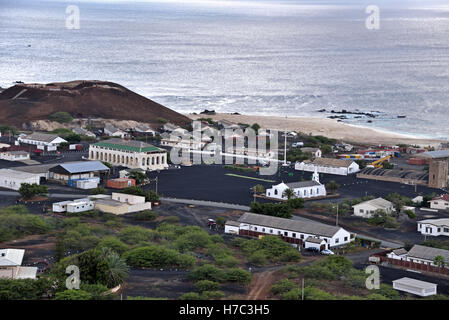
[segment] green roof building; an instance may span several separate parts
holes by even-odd
[[[114,138],[112,139],[106,140],[90,145],[89,152],[89,160],[98,160],[107,162],[115,166],[122,166],[130,168],[136,168],[146,170],[160,170],[168,167],[167,160],[167,152],[165,149],[159,148],[150,144],[139,141]]]

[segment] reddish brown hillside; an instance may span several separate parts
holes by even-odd
[[[49,115],[59,111],[66,111],[76,118],[99,118],[123,120],[134,120],[159,125],[157,118],[163,118],[178,125],[185,126],[192,120],[149,99],[135,93],[115,83],[99,81],[73,81],[64,83],[38,84],[19,84],[0,92],[0,124],[8,124],[20,127],[24,124],[36,120],[47,120]]]

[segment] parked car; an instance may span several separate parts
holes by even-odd
[[[309,247],[305,250],[309,251],[314,252],[319,252],[319,249],[315,247]]]
[[[334,255],[334,252],[328,249],[324,249],[326,250],[322,250],[321,253],[321,254],[326,255]]]
[[[292,147],[296,148],[299,147],[303,147],[304,145],[304,143],[302,142],[293,142],[292,145]]]

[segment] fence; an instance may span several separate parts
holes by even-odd
[[[389,264],[398,266],[410,269],[434,273],[441,274],[449,276],[449,268],[440,267],[434,266],[427,264],[421,263],[417,263],[409,261],[401,260],[397,259],[389,258],[381,253],[377,254],[371,256],[375,257],[374,256],[379,258],[380,259],[380,263],[389,263]]]

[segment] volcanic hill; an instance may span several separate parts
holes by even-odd
[[[121,120],[133,120],[159,126],[161,118],[180,126],[185,126],[192,122],[189,118],[115,83],[102,81],[80,81],[59,83],[39,84],[17,84],[0,92],[0,124],[22,127],[36,120],[47,120],[50,115],[61,110],[69,113],[75,118],[99,118]]]

